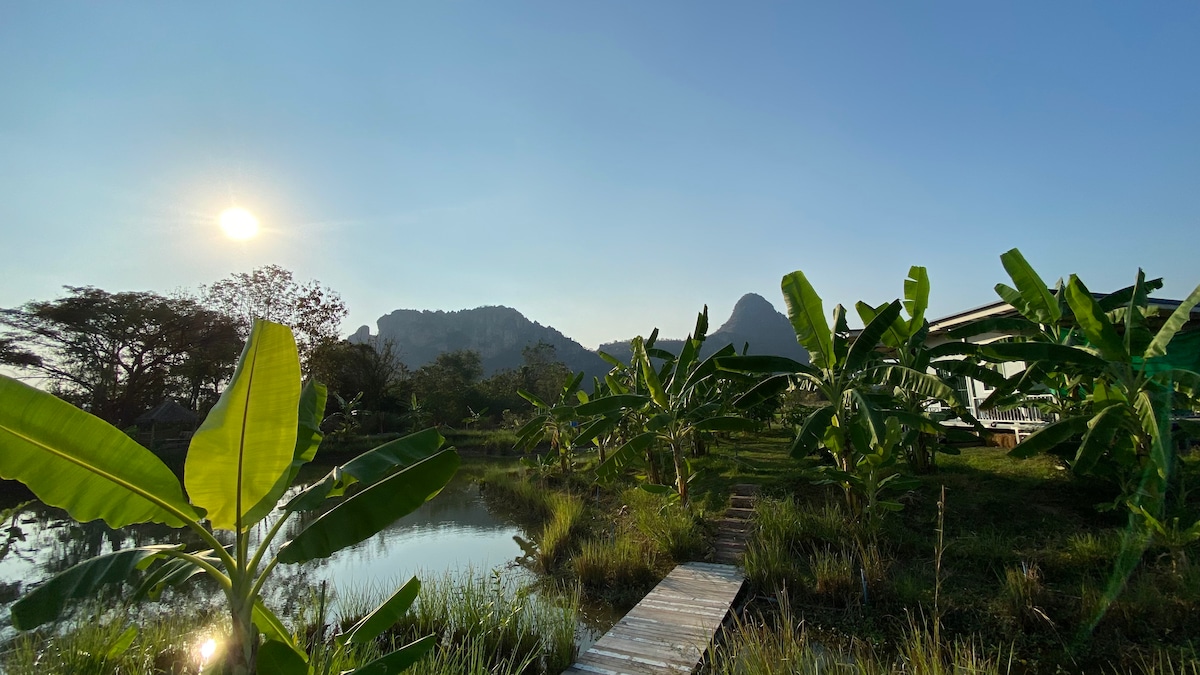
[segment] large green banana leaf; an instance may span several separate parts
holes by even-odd
[[[1125,363],[1131,359],[1123,341],[1117,333],[1116,329],[1099,306],[1090,291],[1076,275],[1071,275],[1066,288],[1066,297],[1081,330],[1090,342],[1100,353],[1103,358],[1109,361]]]
[[[308,664],[301,655],[288,643],[274,639],[267,639],[259,648],[257,654],[256,675],[308,675],[309,671]]]
[[[420,583],[416,577],[412,577],[387,600],[348,630],[344,635],[345,642],[352,644],[362,644],[371,642],[403,617],[417,597],[420,589]]]
[[[269,494],[293,461],[297,435],[301,380],[296,345],[290,329],[281,325],[259,320],[255,324],[231,382],[192,439],[185,465],[185,484],[192,503],[207,510],[207,516],[214,528],[230,530],[244,529],[253,523],[246,520],[247,513]]]
[[[1012,298],[1004,297],[1025,316],[1041,324],[1055,324],[1061,319],[1061,309],[1058,302],[1045,283],[1026,260],[1018,249],[1014,248],[1001,255],[1002,264],[1015,284],[1020,295],[1020,304],[1014,303]]]
[[[1039,429],[1013,448],[1008,454],[1013,457],[1022,458],[1028,458],[1040,453],[1047,452],[1056,446],[1086,432],[1090,418],[1082,416],[1072,416],[1046,426]]]
[[[258,522],[272,511],[284,493],[292,484],[302,467],[313,459],[323,438],[320,426],[327,399],[327,390],[324,385],[310,380],[302,390],[299,407],[299,420],[296,443],[291,464],[279,478],[270,492],[248,511],[245,520],[250,523]]]
[[[602,481],[610,480],[618,476],[623,468],[637,460],[642,452],[643,452],[657,441],[657,434],[653,432],[645,432],[632,438],[614,451],[610,453],[606,461],[597,466],[596,471],[598,478]]]
[[[904,306],[910,318],[907,334],[911,335],[917,332],[925,322],[925,313],[927,309],[930,291],[930,284],[926,268],[919,266],[911,266],[908,277],[904,282]]]
[[[155,455],[106,422],[55,397],[11,378],[0,375],[0,477],[21,481],[44,503],[65,509],[75,520],[82,522],[101,519],[114,528],[151,521],[178,527],[184,524],[181,515],[193,520],[199,517],[184,498],[178,479]]]
[[[881,338],[882,343],[893,348],[900,348],[909,336],[909,322],[904,321],[898,314],[897,318]],[[859,300],[855,305],[856,310],[864,325],[868,325],[874,320],[878,313],[888,308],[890,304],[884,304],[877,308]]]
[[[885,333],[889,331],[900,314],[902,306],[898,300],[884,307],[864,328],[855,339],[849,350],[845,363],[845,370],[852,373],[861,369],[880,343]]]
[[[429,635],[414,641],[350,672],[346,675],[392,675],[402,672],[411,666],[436,644],[438,639],[438,635]]]
[[[833,352],[832,333],[824,317],[823,302],[801,270],[782,277],[781,288],[787,308],[789,318],[798,341],[809,352],[811,363],[818,368],[832,368],[836,362]]]
[[[1109,405],[1088,421],[1088,429],[1083,438],[1071,468],[1078,474],[1090,474],[1105,451],[1111,448],[1117,433],[1126,425],[1127,408],[1123,405]]]
[[[383,478],[400,467],[411,466],[432,456],[443,444],[445,439],[435,428],[429,428],[386,443],[359,456],[342,466],[342,472],[365,484],[371,484]]]
[[[454,474],[459,464],[458,455],[451,447],[400,471],[352,495],[324,514],[281,548],[277,557],[282,563],[296,563],[328,556],[341,549],[369,538],[439,493]]]
[[[1171,314],[1155,336],[1143,355],[1145,359],[1155,358],[1165,355],[1168,345],[1175,335],[1191,317],[1191,312],[1200,302],[1200,286],[1197,286],[1181,304]]]
[[[171,545],[156,545],[127,549],[91,558],[75,565],[53,577],[25,595],[13,604],[11,612],[13,626],[19,630],[28,630],[57,619],[70,600],[93,597],[97,590],[104,586],[128,581],[135,570],[143,569],[155,559],[164,555],[166,551],[183,547]]]
[[[790,454],[793,458],[802,459],[818,449],[826,431],[837,414],[836,405],[828,404],[814,411],[804,422],[798,431],[790,449]]]

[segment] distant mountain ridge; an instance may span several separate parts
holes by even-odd
[[[706,357],[728,345],[733,345],[739,354],[748,345],[750,354],[783,356],[805,363],[809,363],[808,353],[797,341],[790,321],[767,300],[758,294],[748,293],[739,299],[729,317],[718,329],[709,333],[701,351],[701,358]],[[602,344],[598,349],[628,363],[631,354],[629,340]],[[683,344],[682,339],[658,338],[656,346],[678,354]]]
[[[479,352],[486,377],[500,370],[522,366],[524,347],[544,342],[554,347],[558,358],[574,371],[582,370],[589,375],[604,375],[610,367],[597,355],[555,329],[530,320],[515,309],[502,306],[486,306],[456,311],[396,310],[377,320],[378,337],[393,342],[402,361],[413,370],[433,361],[443,352],[467,349]],[[363,325],[349,338],[351,342],[366,342],[371,336],[368,326]]]
[[[392,341],[404,363],[413,370],[433,361],[440,353],[465,349],[478,351],[487,377],[499,370],[519,367],[523,361],[522,352],[525,347],[543,342],[554,346],[558,358],[574,371],[583,371],[589,376],[603,376],[611,368],[596,352],[589,350],[552,327],[530,320],[515,309],[502,306],[487,306],[456,311],[438,311],[399,309],[381,317],[377,322],[378,333],[374,336],[365,324],[349,337],[350,341],[358,343],[366,342],[374,337]],[[797,342],[789,321],[761,296],[751,293],[738,300],[728,320],[708,336],[701,354],[706,356],[730,343],[741,353],[744,344],[749,343],[750,353],[786,356],[807,363],[809,355]],[[627,362],[630,356],[629,341],[601,344],[601,350]],[[682,344],[682,340],[658,339],[658,346],[677,353]]]

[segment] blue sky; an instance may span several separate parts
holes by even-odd
[[[454,309],[505,304],[590,346],[660,328],[681,337],[704,302],[719,322],[743,293],[758,292],[782,309],[779,278],[802,268],[829,303],[893,299],[912,263],[929,267],[935,316],[993,301],[993,284],[1006,280],[998,255],[1017,245],[1049,281],[1075,271],[1096,291],[1128,285],[1139,266],[1167,280],[1166,295],[1186,295],[1200,280],[1195,254],[1200,213],[1200,5],[1194,3],[730,3],[672,2],[517,3],[448,1],[423,3],[7,3],[0,7],[0,247],[4,261],[0,308],[57,296],[62,285],[93,285],[112,291],[190,288],[274,262],[338,290],[351,308],[347,332],[395,308]],[[235,203],[257,214],[266,232],[245,244],[226,240],[215,225],[218,213]]]

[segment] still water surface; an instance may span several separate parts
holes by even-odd
[[[274,576],[284,596],[295,598],[297,588],[314,588],[325,580],[341,592],[367,591],[388,592],[413,575],[424,578],[446,574],[487,573],[497,570],[531,583],[535,577],[518,565],[525,553],[516,539],[527,536],[518,526],[489,511],[477,486],[466,473],[461,471],[439,495],[372,538],[342,550],[329,558],[294,566],[279,565]],[[0,563],[0,639],[10,637],[9,605],[28,589],[56,573],[93,556],[135,546],[188,540],[187,532],[156,525],[139,525],[115,531],[98,522],[79,524],[67,518],[63,512],[34,501],[0,525],[0,541],[11,539]],[[580,624],[580,640],[588,643],[612,621],[604,616]],[[281,544],[293,533],[283,532],[276,539]]]

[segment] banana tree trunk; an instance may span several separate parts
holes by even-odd
[[[226,671],[232,675],[253,675],[256,671],[256,660],[258,644],[258,634],[252,620],[253,598],[238,598],[231,605],[231,633],[230,642],[226,651]]]
[[[676,475],[676,486],[682,505],[687,506],[688,502],[688,493],[687,468],[682,445],[679,441],[671,442],[672,453]]]

